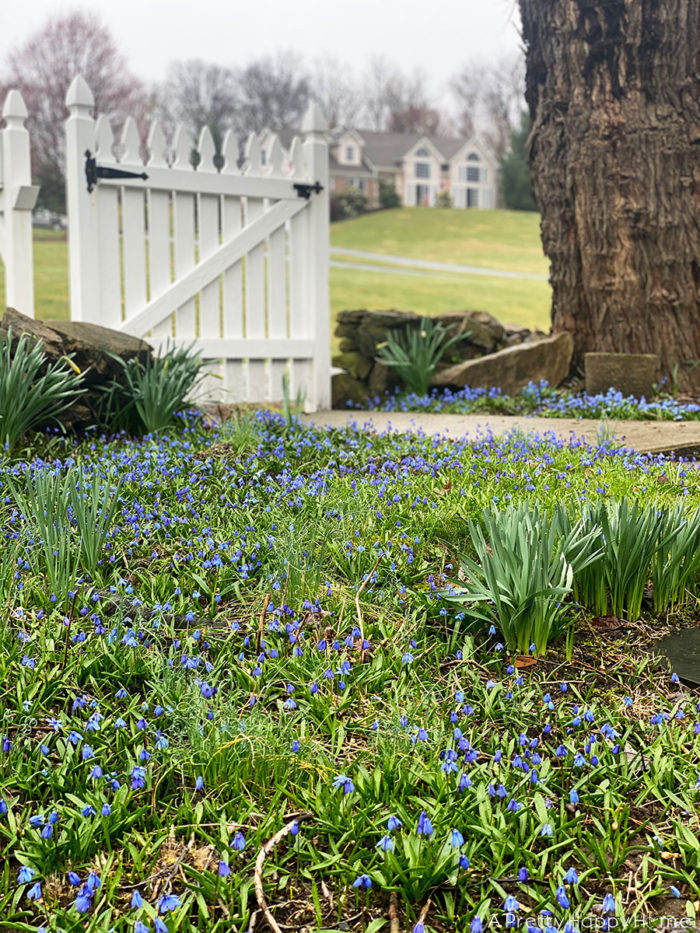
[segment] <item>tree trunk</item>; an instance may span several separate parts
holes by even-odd
[[[519,0],[527,55],[526,95],[532,121],[529,154],[535,197],[540,212],[543,247],[551,262],[553,331],[570,331],[575,339],[574,367],[581,371],[584,353],[592,351],[657,353],[660,359],[659,377],[677,378],[684,389],[700,389],[700,0]]]

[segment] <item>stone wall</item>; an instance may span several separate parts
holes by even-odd
[[[379,395],[399,385],[400,381],[393,370],[375,359],[380,346],[387,341],[389,333],[408,327],[417,329],[422,317],[410,311],[388,310],[384,311],[346,310],[339,313],[335,333],[340,340],[339,353],[333,357],[333,365],[343,371],[333,376],[333,408],[345,408],[349,402],[363,406],[367,398]],[[485,311],[451,311],[431,317],[434,321],[443,324],[449,336],[461,336],[448,349],[440,365],[440,370],[521,344],[546,337],[542,332],[534,332],[516,325],[502,324]]]

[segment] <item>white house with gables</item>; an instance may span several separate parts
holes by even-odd
[[[329,172],[331,197],[350,185],[366,193],[371,208],[379,204],[379,181],[392,184],[405,206],[434,206],[439,191],[449,190],[455,208],[470,208],[487,209],[496,207],[498,184],[498,163],[487,147],[476,137],[466,140],[416,134],[368,131],[342,128],[329,133]],[[274,135],[266,130],[260,138],[263,156]],[[286,147],[294,134],[289,130],[277,134]]]

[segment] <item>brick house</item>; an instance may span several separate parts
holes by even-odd
[[[404,206],[434,206],[438,192],[445,189],[451,192],[454,208],[492,208],[496,206],[498,185],[498,164],[488,149],[479,139],[450,139],[438,136],[357,130],[340,128],[329,133],[329,168],[331,195],[351,185],[364,191],[372,208],[378,206],[380,180],[394,186]],[[266,130],[260,138],[263,155],[274,134]],[[288,147],[294,134],[290,131],[282,131],[279,135],[282,145]]]

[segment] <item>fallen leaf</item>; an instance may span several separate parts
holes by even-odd
[[[622,623],[617,616],[610,615],[608,616],[604,616],[594,617],[591,621],[592,627],[600,631],[610,631],[618,629]]]
[[[529,667],[535,665],[537,662],[535,658],[528,656],[518,656],[515,661],[514,666],[519,669]]]

